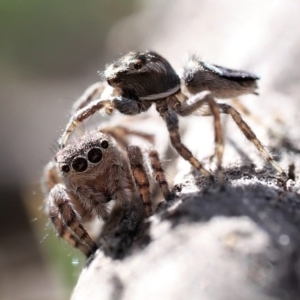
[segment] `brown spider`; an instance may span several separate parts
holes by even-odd
[[[98,246],[88,233],[83,224],[94,216],[98,216],[106,222],[111,218],[108,209],[108,202],[115,200],[117,205],[123,207],[129,207],[136,204],[135,201],[142,201],[144,208],[144,214],[147,218],[154,212],[150,193],[148,176],[145,169],[141,149],[137,146],[127,146],[126,135],[133,134],[152,141],[153,136],[137,132],[133,132],[121,126],[114,127],[91,131],[69,144],[65,148],[58,151],[55,156],[55,161],[50,162],[45,168],[43,185],[46,196],[46,211],[55,228],[56,233],[74,247],[79,249],[88,256],[95,252]],[[160,187],[166,201],[172,197],[156,150],[150,150],[149,156],[154,176]],[[119,145],[114,144],[110,136],[113,136]],[[121,150],[120,145],[127,147],[126,151]]]
[[[229,114],[248,140],[252,142],[261,154],[282,175],[286,175],[278,163],[274,160],[235,108],[230,105],[216,102],[215,98],[234,98],[247,93],[257,94],[256,90],[258,77],[250,72],[233,70],[201,61],[194,55],[189,56],[183,68],[183,74],[180,78],[167,60],[155,52],[146,51],[144,52],[131,52],[117,60],[106,68],[104,76],[112,91],[109,97],[107,92],[109,89],[106,83],[101,82],[93,84],[74,105],[74,112],[59,142],[61,148],[63,148],[70,134],[76,127],[97,111],[104,108],[107,114],[111,114],[115,110],[127,115],[135,115],[148,110],[153,103],[166,124],[172,145],[180,155],[199,171],[212,180],[214,179],[213,175],[207,170],[202,165],[182,142],[180,137],[178,116],[188,116],[198,111],[203,116],[213,116],[215,133],[215,151],[213,158],[216,154],[219,178],[222,183],[223,138],[220,117],[220,113]],[[186,88],[190,94],[195,94],[189,98],[182,92]],[[96,95],[103,93],[99,99],[93,100]],[[181,89],[181,82],[184,88]]]

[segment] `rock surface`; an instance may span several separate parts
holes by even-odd
[[[90,265],[83,270],[72,299],[298,299],[300,291],[299,256],[300,242],[299,235],[300,207],[299,186],[294,186],[291,180],[287,182],[288,192],[267,172],[258,175],[252,167],[236,168],[226,172],[226,177],[229,182],[224,192],[215,187],[209,186],[202,177],[187,175],[183,184],[183,189],[172,206],[149,219],[151,225],[148,233],[151,240],[147,246],[137,247],[124,259],[116,260],[104,256],[99,250]],[[188,193],[201,185],[200,192]],[[243,176],[247,171],[247,179]]]

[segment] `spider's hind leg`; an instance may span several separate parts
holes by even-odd
[[[218,104],[220,109],[221,109],[221,113],[229,114],[248,140],[253,143],[258,150],[261,154],[275,169],[279,173],[283,176],[286,176],[286,174],[279,164],[274,160],[259,140],[256,136],[255,134],[249,126],[242,118],[240,114],[236,109],[229,105],[225,104]]]
[[[194,112],[204,106],[204,112],[207,111],[214,116],[215,140],[215,152],[214,156],[217,156],[217,170],[219,182],[220,185],[223,185],[222,161],[224,148],[223,143],[223,138],[220,118],[220,114],[218,105],[214,99],[211,95],[206,93],[203,98],[203,92],[193,97],[182,103],[177,100],[176,97],[169,97],[167,101],[169,106],[174,112],[170,110],[162,109],[158,107],[158,110],[163,112],[161,114],[165,120],[167,124],[171,139],[172,144],[181,156],[190,162],[197,170],[201,172],[208,177],[213,178],[211,174],[206,170],[202,166],[200,162],[193,157],[191,153],[181,142],[181,141],[178,129],[178,118],[175,112],[179,115],[183,116],[187,116],[193,114]]]
[[[257,124],[261,126],[266,128],[269,132],[270,128],[269,130],[266,125],[255,115],[237,98],[233,98],[234,99],[231,99],[233,105],[236,110],[241,112],[244,115],[248,117],[254,121]]]

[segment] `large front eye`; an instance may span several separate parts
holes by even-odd
[[[98,148],[94,148],[90,149],[87,155],[88,160],[93,163],[97,163],[101,161],[103,155],[102,151]]]
[[[86,159],[82,157],[77,157],[72,163],[72,168],[77,172],[82,172],[86,170],[88,166],[88,163]]]

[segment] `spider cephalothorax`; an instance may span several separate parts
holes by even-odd
[[[60,147],[63,148],[71,132],[82,122],[99,110],[104,108],[109,114],[116,110],[126,115],[135,115],[148,110],[154,104],[158,112],[165,122],[169,132],[171,144],[179,154],[205,176],[213,180],[214,176],[195,158],[191,152],[180,140],[178,116],[188,116],[198,111],[202,116],[214,116],[215,140],[215,155],[217,159],[218,178],[222,181],[223,138],[220,117],[221,113],[230,115],[248,140],[252,142],[267,161],[269,161],[280,174],[285,175],[284,171],[273,159],[251,129],[245,122],[238,111],[233,107],[227,104],[217,102],[214,98],[233,98],[245,94],[256,94],[258,76],[248,72],[233,70],[201,61],[196,55],[190,55],[184,66],[181,81],[182,85],[190,92],[187,96],[179,85],[179,77],[166,59],[151,50],[144,52],[131,52],[120,58],[105,69],[104,76],[107,82],[113,89],[110,97],[102,91],[107,90],[107,84],[102,82],[92,85],[76,103],[75,111],[60,140]],[[101,99],[91,100],[97,94],[101,94]]]
[[[173,94],[180,90],[180,79],[168,61],[156,53],[154,52],[130,52],[129,54],[121,58],[107,68],[104,73],[105,78],[110,86],[121,88],[121,96],[126,97],[131,97],[137,100],[143,101],[144,100],[156,100]]]

